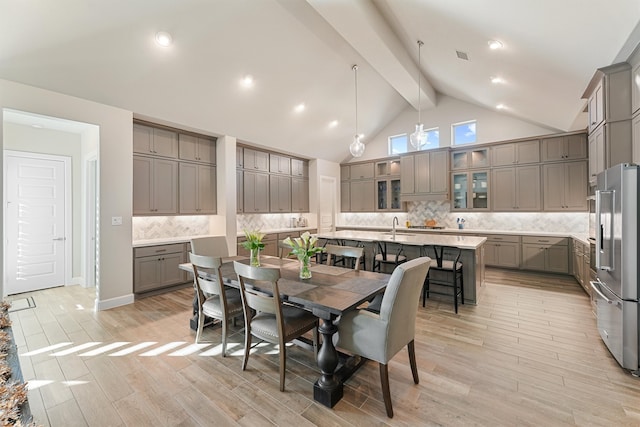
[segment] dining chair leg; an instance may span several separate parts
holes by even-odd
[[[227,330],[228,324],[227,326],[228,321],[225,319],[221,319],[222,329],[222,356],[226,358],[226,354],[227,334]]]
[[[416,361],[415,350],[415,344],[414,340],[411,340],[408,344],[407,348],[408,350],[409,359],[412,373],[413,375],[414,383],[417,384],[419,383],[419,379]]]
[[[388,370],[388,364],[379,363],[379,367],[383,397],[385,405],[387,415],[389,418],[393,418],[393,410],[392,405],[389,385]]]
[[[280,353],[280,390],[282,393],[285,389],[285,382],[286,360],[286,348],[285,344],[281,341],[280,349],[279,353]]]
[[[250,352],[252,338],[251,333],[250,326],[246,323],[245,330],[245,351],[243,361],[242,368],[243,372],[245,370],[247,365]]]
[[[202,333],[204,325],[205,316],[201,311],[198,315],[198,324],[196,334],[196,340],[195,338],[196,343],[200,343]]]

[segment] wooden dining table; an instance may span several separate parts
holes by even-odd
[[[317,357],[317,363],[322,374],[314,384],[314,399],[325,406],[332,407],[343,397],[343,383],[359,365],[351,363],[340,363],[346,359],[340,356],[333,342],[333,337],[339,329],[336,319],[346,312],[354,309],[385,290],[390,275],[387,274],[356,270],[321,264],[311,264],[312,277],[308,279],[299,279],[299,264],[298,260],[266,256],[260,256],[261,267],[279,268],[281,276],[278,285],[283,301],[311,312],[321,320],[319,331],[323,338],[323,342]],[[233,266],[233,260],[249,264],[248,257],[238,256],[223,259],[222,274],[224,284],[236,288],[240,287]],[[192,271],[191,263],[180,264],[182,270]]]

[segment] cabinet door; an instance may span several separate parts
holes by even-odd
[[[587,178],[587,163],[583,161],[584,162],[570,162],[565,164],[565,176],[564,203],[565,209],[577,211],[587,210],[587,189],[588,185]]]
[[[162,286],[162,270],[160,266],[161,261],[161,257],[157,256],[150,257],[142,257],[134,259],[134,292],[138,293],[155,289]]]
[[[640,109],[640,63],[633,68],[632,73],[632,89],[631,93],[632,97],[632,113],[634,113]]]
[[[269,175],[270,188],[269,192],[270,196],[270,212],[279,213],[291,212],[291,179],[290,177],[275,175]]]
[[[540,144],[538,140],[534,140],[530,141],[524,141],[515,143],[516,151],[516,163],[519,164],[537,163],[540,162]]]
[[[388,208],[389,184],[388,180],[376,180],[376,210],[387,210]]]
[[[350,179],[372,179],[374,176],[374,163],[364,163],[362,164],[350,165]]]
[[[368,180],[364,181],[350,181],[351,211],[354,212],[373,212],[375,209],[375,185],[373,180]]]
[[[499,243],[496,249],[496,253],[498,260],[498,266],[502,267],[513,268],[520,268],[520,245],[516,243]]]
[[[589,132],[591,132],[598,127],[600,123],[604,120],[604,92],[603,85],[604,77],[598,85],[594,90],[589,98],[588,103],[589,128]]]
[[[545,247],[540,246],[540,245],[522,244],[522,268],[532,270],[545,271],[545,260],[546,254]]]
[[[515,196],[516,181],[515,172],[515,168],[501,168],[492,170],[492,178],[491,182],[492,186],[492,207],[493,211],[514,211],[517,207]]]
[[[253,170],[268,172],[269,170],[269,154],[265,152],[264,152],[246,148],[243,149],[244,161],[243,159],[245,169],[255,169]]]
[[[587,142],[584,134],[578,134],[574,135],[569,135],[564,137],[565,145],[565,159],[572,160],[583,159],[587,159]]]
[[[269,213],[269,175],[264,173],[251,172],[245,171],[244,176],[244,209],[245,213]]]
[[[205,163],[216,164],[216,141],[204,138],[198,138],[198,160]]]
[[[595,183],[597,175],[605,169],[605,139],[604,137],[605,127],[603,126],[596,130],[596,131],[589,135],[589,180],[591,183]]]
[[[542,139],[542,160],[546,162],[549,161],[553,161],[564,160],[565,156],[565,144],[564,137],[553,137],[551,138],[546,138]]]
[[[341,177],[341,181],[346,181],[350,180],[350,166],[348,165],[342,165],[340,168]]]
[[[173,158],[178,158],[178,134],[175,132],[163,129],[153,128],[153,146],[154,154],[161,156]]]
[[[237,204],[237,213],[241,213],[244,212],[244,192],[243,171],[241,170],[236,170],[236,182]]]
[[[293,178],[291,180],[291,195],[292,211],[297,212],[309,212],[309,182],[307,179]]]
[[[568,246],[559,246],[553,245],[545,248],[545,255],[546,259],[545,270],[551,272],[569,274],[569,267]]]
[[[217,210],[216,167],[205,165],[197,165],[198,181],[198,213],[203,214],[215,214]]]
[[[269,170],[271,173],[286,174],[290,174],[291,170],[290,162],[290,158],[284,156],[273,154],[269,154]]]
[[[430,153],[422,153],[415,156],[415,193],[421,194],[425,193],[429,193],[432,191],[431,186],[431,177],[432,175],[431,170]],[[446,175],[444,178],[442,179],[447,179]]]
[[[178,163],[175,161],[160,159],[154,159],[153,164],[153,190],[154,212],[161,214],[176,214],[178,211]]]
[[[411,155],[407,155],[402,157],[400,161],[401,165],[400,172],[402,191],[403,194],[415,194],[415,156]]]
[[[190,135],[183,134],[179,134],[179,158],[183,160],[188,160],[195,161],[199,160],[198,155],[198,138],[194,136]]]
[[[497,254],[497,250],[499,244],[491,242],[487,242],[483,245],[484,249],[484,259],[485,265],[490,266],[498,266],[499,264]]]
[[[516,163],[516,152],[514,144],[504,144],[500,145],[497,145],[491,148],[492,158],[492,166],[510,166]]]
[[[514,194],[516,201],[515,205],[519,211],[539,211],[541,208],[541,190],[540,167],[537,165],[533,166],[524,166],[515,168],[516,177],[515,181],[516,185]],[[492,192],[496,190],[493,187]]]
[[[341,191],[341,212],[351,212],[350,182],[348,181],[342,181],[340,185]]]
[[[180,187],[179,198],[179,208],[181,214],[194,214],[198,213],[198,166],[195,164],[181,162],[179,165],[179,183]]]
[[[133,215],[141,215],[153,213],[153,159],[149,157],[135,156],[134,154],[133,159]]]
[[[133,124],[133,152],[147,154],[153,154],[153,128],[137,124]]]
[[[471,192],[471,205],[473,209],[487,210],[489,207],[489,189],[488,172],[485,171],[471,172],[471,181],[472,185]]]
[[[429,153],[429,177],[430,193],[448,193],[449,172],[448,169],[448,151],[437,151]]]
[[[456,173],[452,174],[452,200],[453,204],[452,207],[454,210],[459,209],[468,209],[469,205],[467,196],[468,190],[468,175],[465,171],[465,173]]]
[[[297,159],[291,159],[291,174],[294,176],[303,177],[307,177],[309,176],[308,167],[308,161]]]
[[[564,210],[565,203],[564,199],[565,177],[565,165],[561,163],[556,164],[549,164],[543,165],[543,206],[544,210]]]
[[[637,114],[632,121],[632,156],[633,162],[637,164],[640,163],[640,114]]]
[[[162,256],[162,260],[160,263],[162,281],[160,285],[165,286],[175,285],[186,282],[185,271],[179,269],[179,265],[185,262],[184,258],[184,253],[180,253],[170,253]]]
[[[236,168],[243,168],[244,166],[244,158],[243,147],[236,147]]]

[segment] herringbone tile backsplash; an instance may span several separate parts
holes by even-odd
[[[162,217],[133,217],[132,229],[133,235],[133,241],[161,238],[176,237],[183,237],[205,235],[209,234],[209,216],[170,216]]]

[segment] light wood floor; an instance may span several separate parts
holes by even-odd
[[[640,381],[619,368],[600,340],[586,293],[571,278],[490,269],[477,306],[461,305],[458,316],[453,313],[452,304],[430,301],[418,311],[416,345],[420,384],[413,385],[406,350],[399,353],[390,364],[390,380],[395,416],[392,420],[385,416],[376,364],[369,362],[348,381],[343,399],[331,410],[313,402],[312,382],[319,376],[311,354],[297,347],[289,347],[286,392],[278,391],[278,358],[275,346],[258,347],[250,358],[247,372],[240,371],[243,333],[239,326],[231,339],[231,355],[223,359],[219,354],[220,328],[211,329],[206,335],[215,343],[200,349],[189,347],[195,337],[188,327],[192,294],[189,288],[137,301],[130,306],[94,313],[92,292],[76,286],[23,294],[15,298],[32,295],[38,307],[11,314],[25,380],[30,381],[29,402],[37,423],[53,426],[205,426],[244,425],[248,426],[425,425],[537,426],[590,425],[603,426],[640,425]],[[149,351],[168,345],[160,355],[144,355]],[[135,345],[141,346],[135,352],[118,356]],[[42,349],[61,343],[69,344],[37,353]],[[86,343],[86,348],[63,352]]]

